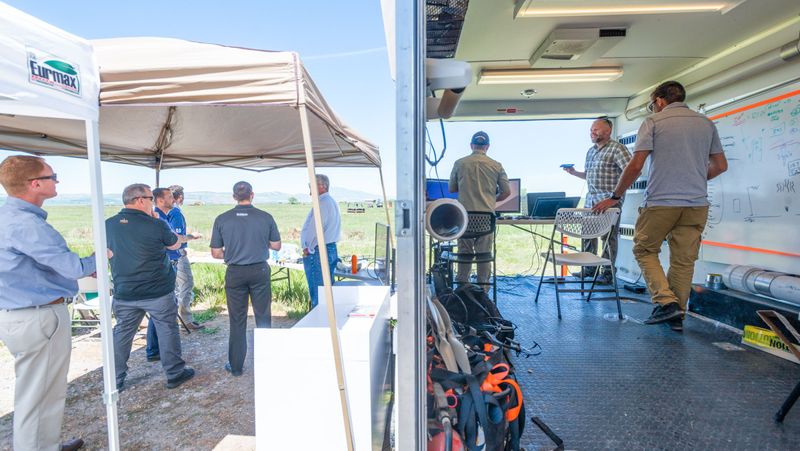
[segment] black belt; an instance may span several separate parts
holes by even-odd
[[[228,264],[228,267],[250,267],[260,265],[265,265],[268,263],[265,261],[263,262],[259,262],[247,264]]]

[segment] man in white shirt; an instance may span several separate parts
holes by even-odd
[[[320,210],[323,228],[324,239],[327,250],[331,281],[334,279],[333,274],[337,263],[339,259],[336,242],[340,239],[341,229],[341,221],[338,203],[329,195],[329,178],[322,174],[316,174],[316,181],[319,194]],[[316,233],[314,214],[312,208],[305,221],[301,233],[300,239],[303,250],[303,263],[308,285],[312,309],[318,304],[318,287],[323,285],[323,277]]]

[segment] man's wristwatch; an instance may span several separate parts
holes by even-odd
[[[621,200],[622,197],[612,193],[612,197],[611,195],[610,199],[615,200]]]

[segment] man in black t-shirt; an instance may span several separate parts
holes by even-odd
[[[257,328],[271,328],[271,270],[267,262],[269,250],[281,250],[281,241],[279,232],[273,217],[268,213],[253,206],[252,201],[254,195],[251,184],[242,181],[235,184],[233,188],[233,196],[237,203],[236,207],[218,216],[214,222],[210,244],[212,256],[218,259],[223,259],[227,265],[225,280],[225,289],[230,325],[228,361],[224,368],[234,376],[241,375],[247,351],[246,330],[247,323],[248,297],[252,304]]]
[[[110,265],[114,287],[113,310],[117,320],[114,330],[114,343],[117,389],[122,390],[127,374],[128,362],[134,336],[145,314],[149,314],[150,320],[155,326],[160,342],[160,358],[167,377],[167,388],[175,388],[194,376],[194,370],[186,366],[181,356],[181,346],[177,323],[177,308],[174,292],[176,274],[165,251],[178,249],[182,241],[169,227],[167,223],[153,216],[153,196],[149,186],[144,184],[134,184],[125,188],[123,195],[124,208],[116,215],[106,220],[107,245],[111,253]]]

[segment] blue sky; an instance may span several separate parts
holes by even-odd
[[[322,1],[160,1],[114,2],[108,1],[52,2],[11,0],[6,3],[85,39],[138,36],[158,36],[270,50],[291,50],[299,52],[308,70],[329,103],[344,121],[380,147],[384,164],[384,177],[391,197],[396,191],[394,83],[390,76],[379,0]],[[584,154],[589,145],[587,121],[550,121],[546,122],[478,123],[446,123],[448,152],[437,170],[441,178],[448,177],[454,160],[467,154],[470,135],[481,128],[492,136],[490,155],[503,163],[510,177],[523,178],[522,185],[530,191],[564,190],[573,194],[583,193],[583,182],[567,175],[557,167],[562,162],[574,162],[581,169]],[[167,170],[162,172],[162,185],[177,183],[192,191],[228,191],[235,182],[242,179],[250,181],[258,191],[306,192],[307,186],[305,170],[289,169],[257,174],[237,170],[199,169],[195,170]],[[85,176],[89,165],[83,160],[52,158],[50,162],[59,175],[61,193],[89,193],[89,186]],[[103,164],[104,193],[119,193],[126,184],[137,182],[154,183],[154,171],[124,165]],[[372,169],[324,169],[334,185],[380,194],[378,170]],[[441,133],[438,123],[429,123],[436,151],[441,149]],[[8,154],[0,150],[0,158]]]

